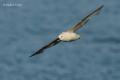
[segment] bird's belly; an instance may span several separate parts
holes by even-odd
[[[76,40],[80,38],[80,35],[79,35],[75,33],[67,32],[68,33],[64,33],[64,39],[63,37],[62,41],[71,41]]]

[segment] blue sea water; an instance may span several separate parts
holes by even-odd
[[[0,80],[120,80],[120,12],[119,8],[120,8],[120,0],[18,0],[1,0],[0,3]],[[64,43],[64,42],[46,50],[43,54],[30,58],[29,56],[48,42],[54,39],[61,32],[66,30],[78,22],[92,10],[94,10],[97,6],[103,4],[104,4],[104,7],[100,14],[101,15],[96,16],[89,21],[84,27],[76,32],[81,35],[81,39],[73,42]]]

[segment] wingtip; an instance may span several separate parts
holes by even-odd
[[[44,51],[38,51],[29,56],[30,57],[32,57],[39,54],[43,52]]]
[[[33,57],[35,55],[33,54],[28,57]]]
[[[105,6],[102,4],[102,5],[97,6],[101,9]]]
[[[28,57],[32,57],[38,54],[33,53],[35,54],[33,54]]]

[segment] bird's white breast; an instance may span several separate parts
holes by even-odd
[[[77,34],[72,32],[63,32],[58,36],[60,40],[65,41],[69,41],[76,40],[80,38],[80,35]]]

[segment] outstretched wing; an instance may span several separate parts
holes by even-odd
[[[75,32],[77,30],[82,27],[84,26],[82,25],[84,25],[89,21],[91,17],[96,15],[99,14],[100,11],[103,7],[103,5],[100,6],[95,10],[86,16],[78,23],[73,27],[68,30],[69,31]]]
[[[31,57],[41,53],[46,49],[53,46],[57,44],[61,41],[59,38],[57,38],[55,39],[40,49],[36,52],[29,56]]]

